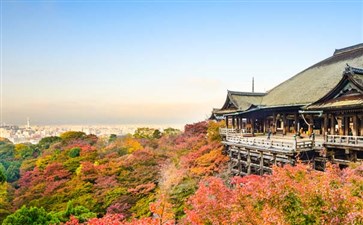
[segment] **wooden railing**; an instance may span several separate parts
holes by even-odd
[[[230,128],[219,128],[219,131],[220,135],[227,136],[225,135],[229,134],[240,133],[236,130],[238,129]]]
[[[249,138],[243,137],[242,133],[238,133],[226,132],[226,141],[231,142],[238,144],[245,144],[251,146],[261,147],[266,148],[272,148],[287,151],[296,151],[308,149],[312,149],[314,146],[314,141],[312,140],[299,141],[295,140],[289,141],[274,140],[270,140],[258,138]]]
[[[225,136],[233,134],[239,134],[240,136],[251,137],[253,133],[243,132],[243,130],[236,129],[232,128],[219,128],[219,133],[221,136]]]
[[[327,144],[340,145],[355,146],[359,147],[363,147],[363,136],[351,136],[333,135],[328,135],[327,134],[325,143]]]

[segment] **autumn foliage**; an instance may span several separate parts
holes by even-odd
[[[226,167],[227,157],[221,154],[221,143],[208,139],[208,129],[210,125],[207,121],[186,126],[184,133],[170,127],[163,132],[158,130],[145,128],[139,129],[135,136],[128,135],[121,137],[100,138],[94,135],[87,135],[82,132],[67,132],[58,137],[50,137],[40,141],[38,145],[13,145],[9,142],[0,143],[0,154],[1,158],[0,169],[5,180],[10,172],[6,173],[8,166],[17,165],[13,170],[17,176],[12,176],[8,183],[1,184],[0,194],[5,200],[0,206],[0,222],[10,213],[26,205],[36,212],[43,210],[53,218],[56,223],[79,224],[83,223],[96,224],[161,224],[173,224],[185,215],[184,210],[186,199],[194,193],[201,178],[207,175],[214,175],[223,171]],[[93,214],[95,218],[84,221],[83,216],[66,213],[70,201],[76,209],[89,210],[88,217]],[[18,215],[27,211],[23,209]]]
[[[92,225],[132,225],[215,224],[363,224],[363,165],[355,165],[343,170],[330,164],[325,172],[318,172],[305,165],[274,167],[271,175],[260,176],[230,177],[227,169],[228,157],[222,154],[223,150],[218,132],[221,123],[207,122],[186,125],[183,133],[173,129],[167,129],[163,132],[145,128],[140,129],[135,136],[130,135],[119,137],[114,135],[102,138],[80,132],[68,132],[58,137],[50,137],[43,140],[37,145],[26,144],[14,145],[7,140],[0,140],[0,172],[1,176],[0,189],[0,222],[4,220],[4,224],[34,224],[38,222],[43,224]]]
[[[187,224],[361,224],[363,220],[363,165],[342,170],[335,166],[330,165],[326,172],[315,171],[306,165],[299,164],[295,167],[290,166],[280,167],[274,167],[272,175],[258,176],[235,177],[229,185],[219,178],[211,177],[202,180],[197,191],[188,201],[187,215],[183,222]]]

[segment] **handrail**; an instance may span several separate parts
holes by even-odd
[[[285,141],[267,140],[259,138],[249,138],[243,137],[241,133],[228,133],[227,131],[226,140],[226,141],[235,143],[240,144],[245,144],[253,146],[268,148],[273,148],[288,151],[297,151],[305,149],[310,149],[314,147],[314,141],[312,140],[298,141]]]
[[[270,140],[256,139],[250,138],[246,138],[246,133],[242,133],[242,132],[236,129],[232,128],[219,128],[220,134],[226,136],[227,141],[244,143],[247,144],[247,143],[262,146],[271,146],[284,148],[288,148],[296,150],[307,148],[311,148],[315,145],[314,141],[310,140],[300,141],[296,141],[295,146],[292,144],[295,142],[290,142]],[[350,146],[363,147],[363,136],[359,136],[337,135],[327,135],[325,139],[325,144],[336,145],[343,145]],[[250,140],[255,140],[254,142]],[[249,140],[248,142],[245,140]]]
[[[231,128],[219,128],[219,131],[220,135],[226,135],[228,133],[236,133],[237,131],[237,129]]]
[[[361,146],[363,147],[363,136],[356,136],[338,135],[327,135],[326,138],[326,144],[346,145]]]

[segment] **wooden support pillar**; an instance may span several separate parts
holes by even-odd
[[[348,135],[349,133],[349,120],[350,118],[346,116],[342,117],[344,118],[343,122],[344,120],[344,135]]]
[[[353,131],[352,129],[353,136],[358,136],[359,130],[359,123],[358,125],[359,121],[358,116],[356,113],[353,117]]]
[[[295,112],[294,117],[294,122],[295,120],[294,127],[294,132],[297,133],[298,131],[298,121],[299,123],[298,118],[299,117],[298,112]]]
[[[228,128],[228,124],[229,126],[228,122],[229,123],[228,119],[229,121],[229,117],[227,116],[225,116],[225,120],[226,128]]]
[[[287,120],[286,119],[287,115],[284,113],[282,114],[283,128],[283,135],[286,135],[287,131],[286,129],[287,125]]]
[[[357,118],[358,118],[357,123],[358,131],[359,131],[357,136],[363,136],[363,115],[358,115]]]
[[[241,156],[241,152],[239,147],[238,150],[238,157],[237,155],[238,159],[238,168],[239,174],[242,174],[242,169]]]
[[[273,153],[273,164],[276,165],[277,163],[277,157],[276,153]]]
[[[243,118],[241,116],[241,128],[243,131],[246,127],[245,126],[245,124],[243,124]]]
[[[272,132],[275,133],[276,133],[276,115],[274,111],[273,116],[273,123]]]
[[[250,150],[247,150],[247,173],[248,175],[251,174],[251,161]]]
[[[235,116],[232,116],[232,128],[235,128]]]
[[[263,161],[263,153],[261,150],[260,155],[260,175],[263,175],[264,171],[263,166],[264,166]]]
[[[229,149],[229,158],[228,169],[230,174],[233,168],[232,167],[233,160],[232,162],[232,152],[230,148],[232,147],[228,146],[227,147],[228,151]]]
[[[324,114],[323,130],[324,141],[326,138],[326,137],[328,130],[328,124],[329,114]]]
[[[253,137],[255,134],[255,118],[252,117],[251,120],[251,131]]]
[[[350,156],[351,154],[350,161],[355,162],[357,162],[357,151],[350,151]]]
[[[266,134],[267,132],[267,120],[265,116],[263,119],[263,133]]]
[[[292,156],[288,155],[287,157],[290,165],[294,165],[294,161]]]
[[[334,114],[331,114],[331,119],[330,117],[331,121],[331,134],[334,135],[336,134],[335,127],[335,118]]]
[[[310,116],[309,114],[309,118],[308,121],[309,123],[308,130],[309,128],[308,133],[310,136],[313,132],[314,121],[314,117],[312,113]]]

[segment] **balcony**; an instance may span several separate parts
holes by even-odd
[[[257,148],[261,150],[278,153],[294,153],[304,151],[309,151],[313,149],[316,145],[321,146],[321,143],[310,139],[304,140],[299,140],[292,136],[273,136],[269,139],[266,138],[266,136],[262,136],[250,137],[250,134],[241,132],[235,129],[225,128],[220,128],[220,134],[225,137],[223,143],[229,145],[243,146],[248,147]]]
[[[326,140],[324,144],[325,146],[330,147],[345,148],[357,150],[363,150],[363,136],[353,136],[333,135],[327,135],[326,138]]]

